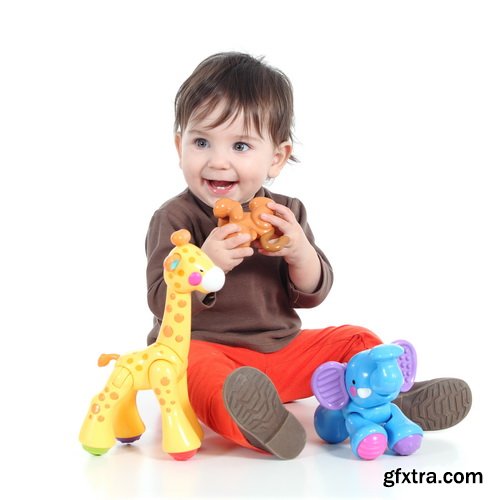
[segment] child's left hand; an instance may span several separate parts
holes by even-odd
[[[273,202],[269,202],[266,206],[275,212],[275,215],[265,214],[261,214],[261,219],[273,225],[279,238],[282,234],[288,237],[289,243],[279,251],[273,252],[266,251],[259,245],[259,253],[270,256],[280,256],[284,258],[289,265],[294,266],[300,265],[309,256],[309,250],[311,246],[303,230],[292,211],[286,206]]]
[[[307,293],[311,293],[317,288],[321,275],[321,267],[318,255],[315,249],[307,238],[303,230],[292,211],[286,206],[274,202],[270,202],[266,205],[276,213],[274,215],[266,214],[261,214],[262,220],[270,223],[274,226],[277,233],[281,232],[289,238],[289,243],[278,252],[269,252],[259,247],[259,253],[270,256],[279,256],[284,258],[288,265],[288,269],[290,278],[297,288]]]

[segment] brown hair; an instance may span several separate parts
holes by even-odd
[[[213,54],[201,62],[178,90],[175,100],[175,116],[174,131],[182,133],[192,115],[201,120],[211,113],[222,100],[225,106],[220,115],[210,126],[214,128],[243,111],[245,128],[249,130],[251,123],[262,138],[263,127],[267,127],[269,134],[276,146],[287,140],[293,141],[293,90],[290,80],[283,72],[264,63],[262,57],[258,59],[247,54],[235,52]],[[293,156],[289,160],[297,161]]]

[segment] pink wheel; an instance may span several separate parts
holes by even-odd
[[[383,454],[387,447],[387,439],[385,435],[380,433],[375,433],[367,436],[360,442],[356,451],[359,457],[365,460],[372,460]]]
[[[169,453],[171,457],[178,461],[184,461],[188,460],[194,456],[197,453],[198,449],[180,453]]]

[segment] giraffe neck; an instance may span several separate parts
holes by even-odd
[[[191,293],[184,294],[173,292],[167,289],[166,305],[162,322],[156,343],[166,346],[174,350],[181,359],[187,359],[190,344],[191,334]]]

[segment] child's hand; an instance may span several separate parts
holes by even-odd
[[[286,206],[272,202],[268,202],[267,207],[274,211],[276,215],[261,214],[261,219],[273,225],[278,235],[282,234],[288,237],[289,243],[279,251],[275,252],[266,251],[262,248],[258,249],[261,254],[272,256],[282,256],[289,265],[297,265],[304,261],[308,256],[308,251],[311,246],[303,230],[292,211]]]
[[[261,248],[259,250],[260,254],[272,256],[280,256],[284,258],[288,265],[290,278],[297,288],[307,293],[311,293],[317,288],[321,275],[321,267],[318,255],[316,251],[307,238],[303,230],[292,211],[285,206],[274,202],[270,202],[266,205],[275,212],[275,215],[265,214],[261,214],[262,220],[271,223],[279,233],[281,233],[289,238],[289,243],[279,251],[275,252],[268,252]]]
[[[254,250],[250,247],[237,248],[242,244],[247,242],[251,239],[249,234],[242,234],[227,238],[229,235],[239,232],[241,228],[236,224],[231,223],[220,227],[215,228],[209,235],[203,244],[201,248],[212,260],[212,261],[226,273],[230,271],[240,264],[244,258],[253,255]]]

